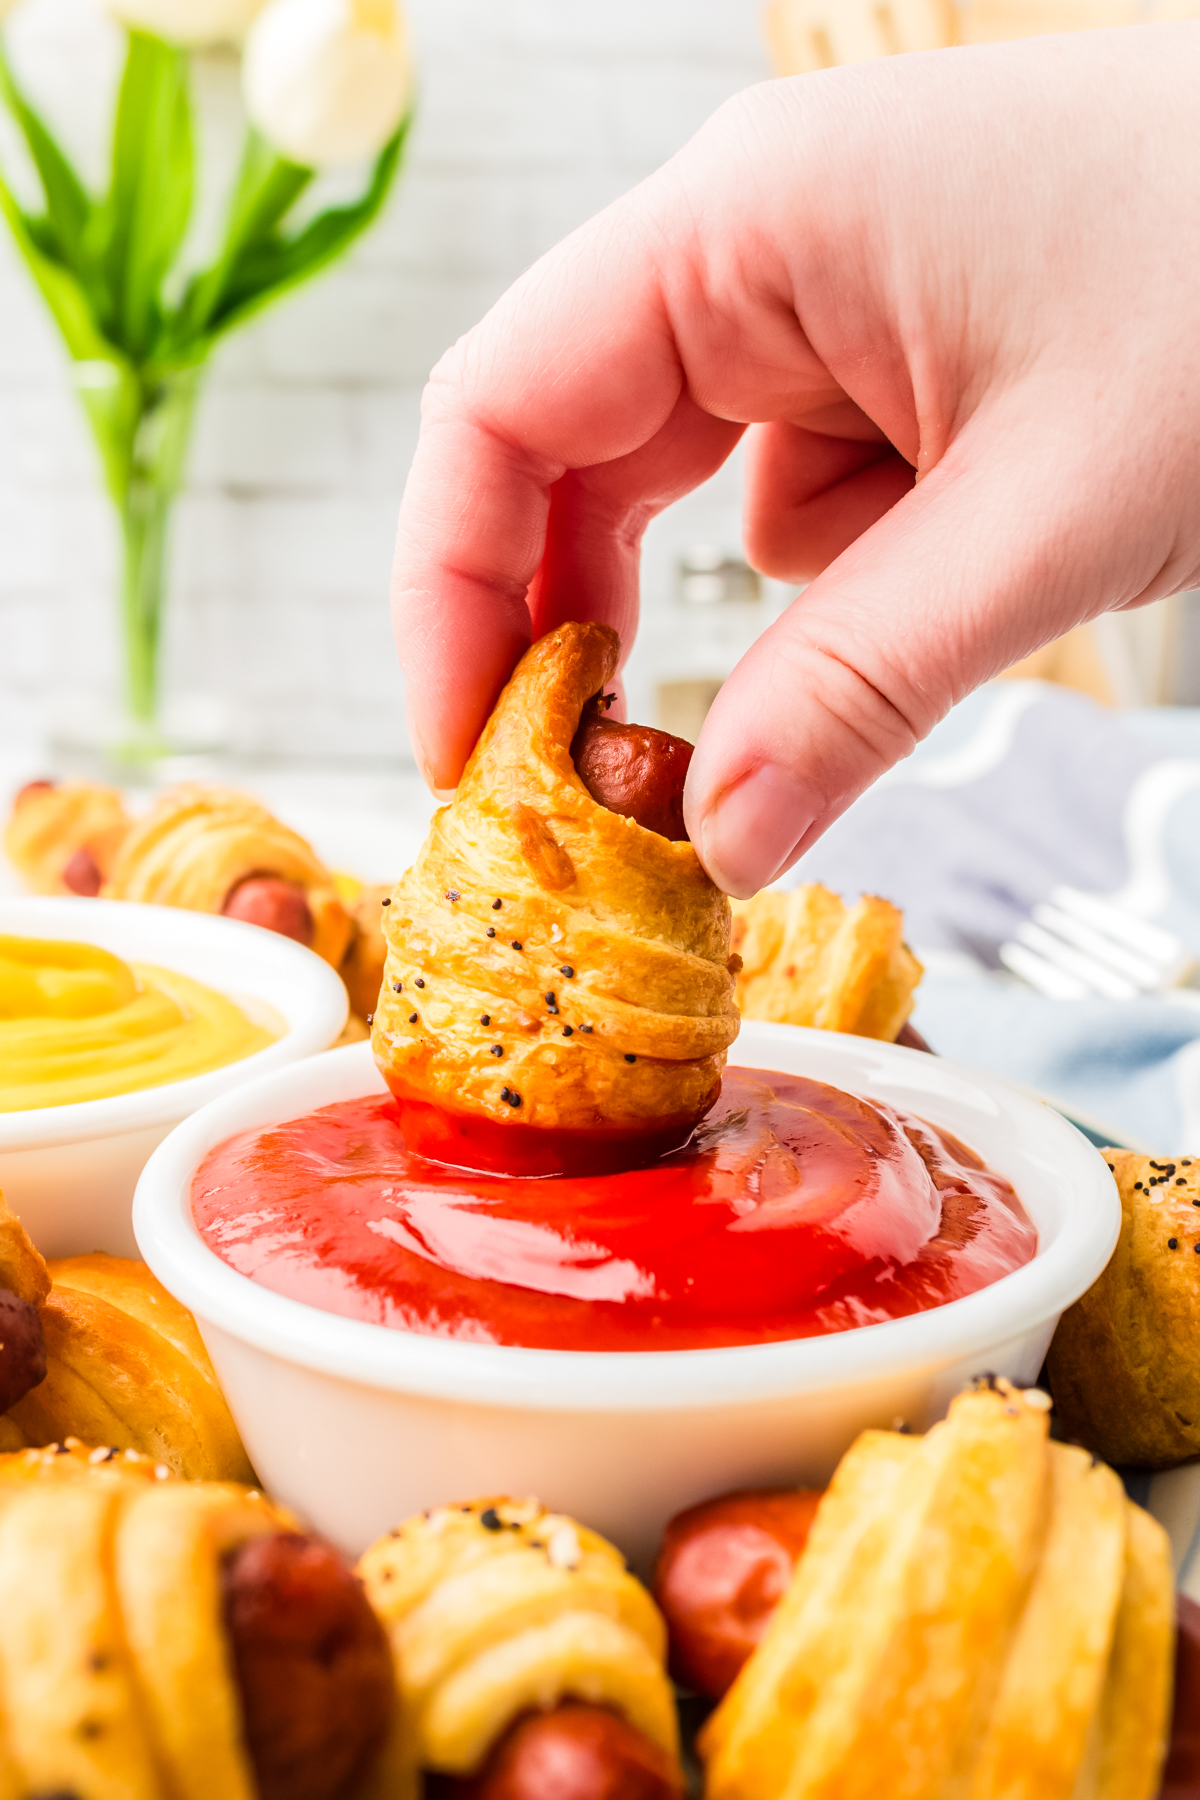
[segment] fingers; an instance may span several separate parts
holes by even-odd
[[[1104,482],[1086,460],[1086,431],[1072,457],[1034,421],[1026,433],[1006,433],[998,420],[981,418],[928,477],[837,559],[754,646],[721,689],[701,734],[688,774],[684,813],[691,838],[711,875],[727,892],[745,897],[778,878],[867,785],[911,750],[958,698],[1014,661],[1097,611],[1097,595],[1108,591],[1110,606],[1127,595],[1169,592],[1170,533],[1139,534],[1130,520],[1125,567],[1115,572],[1107,526],[1130,503],[1121,483]]]
[[[798,582],[815,577],[913,487],[916,475],[911,465],[864,419],[864,437],[832,436],[780,420],[754,429],[748,436],[744,540],[748,559],[760,571],[783,581]]]

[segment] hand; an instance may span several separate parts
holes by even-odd
[[[434,370],[400,521],[393,602],[416,750],[432,786],[453,787],[500,686],[529,641],[565,618],[602,618],[633,642],[640,538],[650,517],[719,467],[749,421],[745,532],[749,560],[772,576],[813,582],[740,663],[714,702],[690,767],[685,810],[691,837],[711,873],[729,892],[746,895],[780,875],[873,779],[905,754],[971,688],[1088,617],[1152,600],[1200,581],[1200,25],[1152,26],[894,59],[755,87],[727,104],[674,160],[538,262]]]

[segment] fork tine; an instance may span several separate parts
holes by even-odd
[[[1028,919],[1018,926],[1016,935],[1019,942],[1059,968],[1074,976],[1092,991],[1110,999],[1121,1000],[1135,998],[1139,990],[1130,980],[1072,947]]]
[[[1021,944],[1006,942],[1000,946],[998,954],[1003,965],[1036,990],[1053,999],[1070,1000],[1087,998],[1090,991],[1084,983],[1048,962]]]
[[[1157,989],[1163,978],[1163,966],[1136,954],[1117,941],[1048,903],[1038,903],[1032,910],[1031,916],[1034,923],[1052,932],[1059,938],[1131,980],[1137,987],[1147,990]]]
[[[1167,965],[1182,960],[1185,966],[1189,959],[1182,943],[1173,933],[1134,916],[1111,902],[1066,885],[1060,885],[1052,890],[1049,899],[1056,906],[1109,937],[1114,938],[1153,962]]]

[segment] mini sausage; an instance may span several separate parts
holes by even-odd
[[[549,1712],[528,1715],[518,1721],[494,1749],[482,1773],[470,1778],[426,1776],[425,1800],[683,1800],[681,1775],[669,1756],[621,1716],[601,1707],[568,1701]]]
[[[41,1318],[35,1305],[6,1290],[0,1290],[0,1413],[5,1412],[44,1379],[47,1371],[46,1354]]]
[[[71,893],[84,897],[97,897],[102,885],[102,874],[92,852],[86,846],[78,848],[64,865],[61,876],[63,883]]]
[[[1196,1800],[1200,1793],[1200,1605],[1180,1594],[1177,1598],[1177,1629],[1173,1720],[1169,1751],[1160,1800]]]
[[[259,1800],[335,1800],[361,1780],[381,1747],[394,1701],[394,1680],[389,1647],[382,1627],[347,1561],[330,1545],[305,1534],[281,1533],[249,1539],[226,1558],[222,1572],[224,1617],[240,1692],[246,1745],[255,1773]]]
[[[761,1490],[734,1493],[683,1511],[668,1523],[654,1578],[654,1594],[669,1626],[672,1674],[681,1685],[714,1699],[721,1698],[761,1639],[774,1610],[790,1582],[822,1496],[812,1491]]]
[[[688,841],[682,807],[684,784],[694,747],[685,740],[646,726],[619,723],[603,716],[613,696],[596,696],[586,706],[570,751],[578,775],[594,799],[607,809],[633,819],[640,825],[672,841]]]
[[[43,778],[30,781],[17,791],[12,802],[14,810],[29,796],[39,792],[52,791],[57,784],[48,779]]]
[[[307,947],[311,947],[314,934],[314,921],[303,890],[296,884],[274,875],[256,874],[245,878],[235,885],[226,898],[222,910],[224,916],[247,922],[288,937]]]

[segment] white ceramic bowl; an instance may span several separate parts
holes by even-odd
[[[1039,1252],[1029,1264],[981,1292],[922,1314],[835,1335],[757,1346],[660,1353],[583,1353],[477,1345],[411,1334],[337,1317],[267,1290],[230,1268],[205,1246],[191,1219],[191,1176],[208,1151],[233,1133],[383,1088],[365,1044],[334,1051],[224,1097],[179,1127],[149,1160],[138,1186],[133,1222],[142,1254],[165,1286],[195,1313],[253,1462],[267,1487],[353,1554],[412,1511],[485,1493],[534,1494],[608,1534],[640,1565],[653,1551],[666,1518],[681,1507],[737,1486],[824,1482],[857,1432],[869,1425],[926,1427],[971,1376],[990,1371],[1033,1382],[1060,1312],[1096,1279],[1115,1246],[1121,1213],[1114,1183],[1098,1152],[1058,1114],[1002,1082],[918,1052],[848,1036],[747,1022],[730,1062],[799,1073],[900,1105],[958,1134],[1012,1181],[1039,1232]]]
[[[319,957],[288,939],[244,923],[170,908],[96,899],[0,898],[0,933],[80,941],[99,946],[126,959],[170,968],[225,993],[265,1020],[273,1016],[288,1027],[283,1037],[249,1057],[188,1079],[97,1100],[20,1112],[0,1112],[0,1188],[44,1255],[54,1257],[100,1250],[131,1257],[137,1254],[131,1221],[132,1196],[148,1155],[179,1122],[219,1096],[331,1045],[345,1024],[349,1002],[341,979]]]

